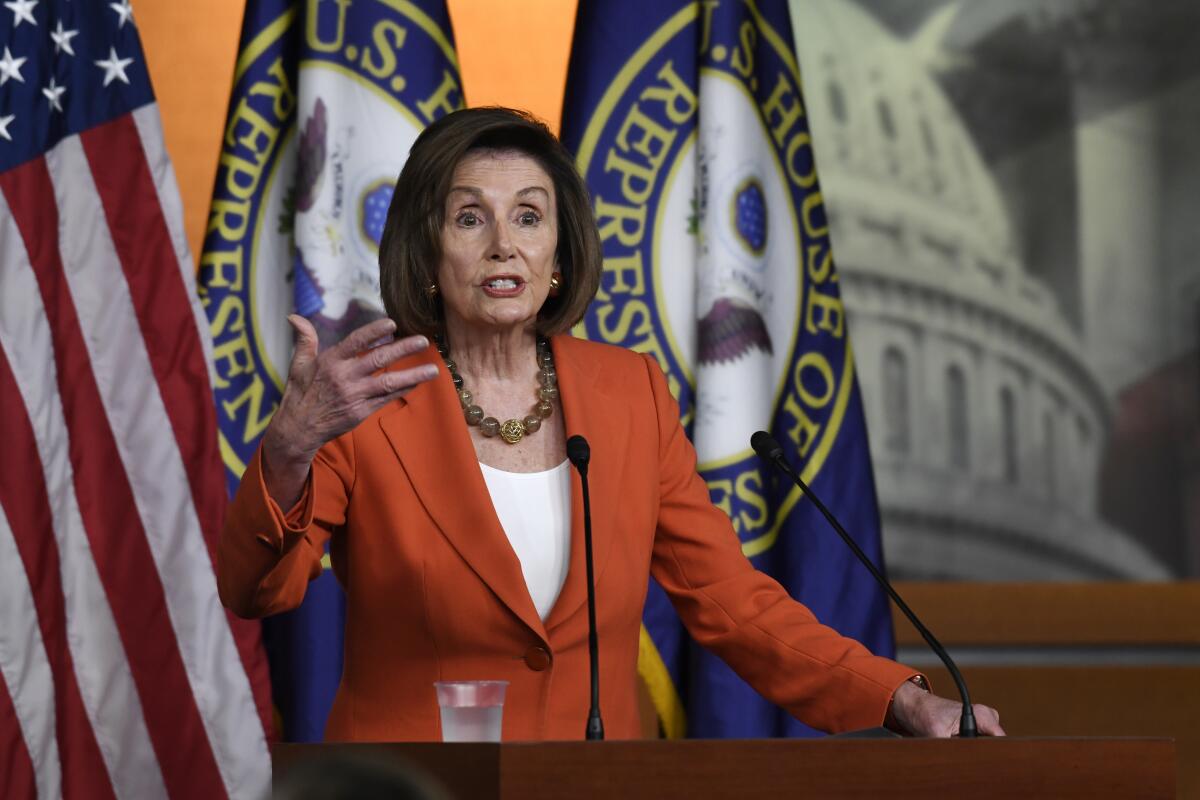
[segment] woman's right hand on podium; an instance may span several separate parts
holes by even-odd
[[[382,372],[388,365],[428,347],[428,339],[419,335],[395,341],[391,338],[396,326],[391,319],[376,320],[357,329],[324,352],[319,352],[317,331],[305,317],[294,314],[287,317],[297,336],[283,397],[265,433],[262,446],[264,480],[269,494],[285,512],[299,500],[313,459],[322,445],[350,430],[380,408],[438,374],[436,366],[428,364],[400,371]]]

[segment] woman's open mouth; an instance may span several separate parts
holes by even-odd
[[[490,277],[480,286],[489,297],[510,297],[518,295],[523,291],[526,282],[518,276],[503,275]]]

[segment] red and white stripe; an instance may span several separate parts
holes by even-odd
[[[0,417],[6,449],[0,479],[0,774],[8,775],[7,796],[77,797],[261,797],[270,773],[265,732],[265,665],[253,626],[229,618],[217,600],[212,551],[225,504],[205,336],[172,173],[163,148],[156,107],[150,106],[58,143],[47,155],[0,175]]]

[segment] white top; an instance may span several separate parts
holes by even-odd
[[[531,473],[516,473],[499,470],[480,462],[480,467],[499,520],[520,562],[526,583],[538,614],[544,622],[563,588],[569,564],[570,546],[570,479],[569,462],[565,461],[550,470]]]

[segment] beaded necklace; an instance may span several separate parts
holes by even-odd
[[[537,362],[539,367],[537,403],[532,407],[532,412],[521,419],[510,419],[502,423],[496,417],[486,416],[482,408],[474,403],[473,394],[463,386],[463,378],[457,373],[457,366],[449,356],[449,346],[444,340],[438,339],[437,347],[453,380],[467,424],[479,427],[482,434],[489,438],[499,435],[506,443],[513,445],[521,441],[525,435],[537,432],[540,428],[542,420],[553,414],[553,401],[558,395],[556,372],[554,368],[553,356],[547,340],[541,339],[537,341]]]

